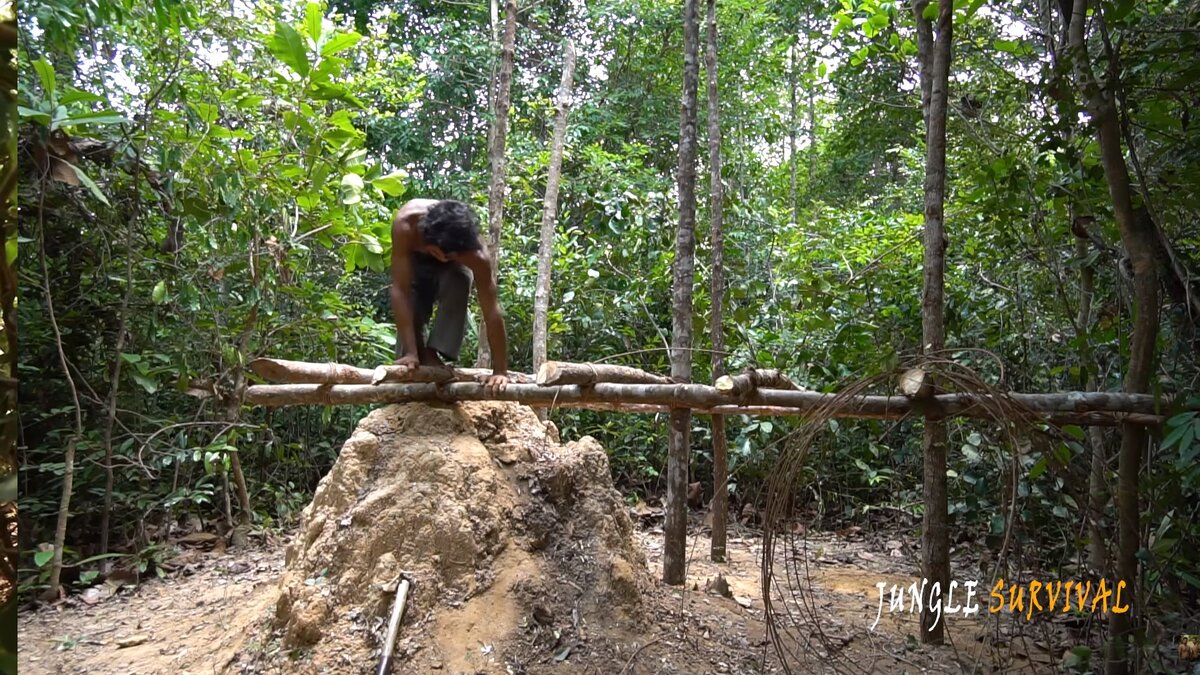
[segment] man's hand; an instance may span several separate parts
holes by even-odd
[[[495,395],[503,391],[509,379],[506,373],[494,373],[485,380],[485,390],[488,395]]]
[[[414,354],[406,354],[395,361],[395,365],[406,368],[410,371],[415,369],[420,365],[418,356]]]

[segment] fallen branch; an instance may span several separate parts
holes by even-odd
[[[260,385],[248,387],[245,402],[264,406],[370,404],[430,401],[507,400],[536,407],[591,408],[636,412],[658,412],[676,408],[690,408],[699,413],[796,415],[803,416],[834,401],[835,395],[809,391],[755,390],[734,403],[714,387],[698,384],[611,384],[546,386],[510,383],[501,393],[489,394],[481,383],[453,382],[444,384],[414,383],[367,385],[328,385],[306,384]],[[1050,394],[1009,394],[1006,401],[1050,422],[1106,425],[1126,422],[1151,425],[1161,423],[1159,408],[1167,406],[1150,395],[1094,392],[1070,392]],[[897,419],[930,411],[938,415],[990,419],[987,395],[945,394],[932,397],[920,408],[904,396],[856,396],[837,401],[831,416],[841,418]]]
[[[757,389],[770,389],[797,390],[796,385],[785,375],[780,371],[772,369],[748,369],[739,375],[726,375],[717,379],[714,385],[716,389],[724,394],[743,395]]]
[[[631,367],[608,364],[577,363],[548,361],[539,368],[536,377],[536,384],[544,386],[563,385],[593,385],[601,382],[619,384],[656,384],[665,385],[673,383],[673,379]]]

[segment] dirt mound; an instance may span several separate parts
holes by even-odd
[[[618,648],[645,627],[642,594],[652,583],[619,493],[613,488],[605,451],[589,436],[562,446],[552,425],[543,426],[531,409],[513,403],[473,402],[444,406],[413,403],[380,408],[361,421],[305,510],[295,540],[289,546],[274,620],[285,647],[299,658],[295,665],[327,672],[364,672],[377,662],[396,583],[402,574],[413,583],[397,645],[397,672],[536,672],[543,663],[557,668]]]

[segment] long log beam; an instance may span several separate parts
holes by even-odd
[[[548,361],[540,367],[536,376],[536,384],[545,386],[562,385],[590,385],[602,382],[617,384],[670,384],[674,381],[669,378],[631,367],[609,364],[579,363]]]
[[[646,384],[611,384],[547,386],[511,383],[501,392],[489,394],[481,383],[452,382],[443,384],[415,383],[362,385],[294,384],[252,386],[247,389],[245,402],[263,406],[365,404],[429,401],[501,400],[512,401],[538,407],[587,408],[649,412],[685,407],[700,413],[808,415],[832,402],[835,395],[809,391],[759,390],[743,396],[736,403],[713,387],[699,384],[650,385]],[[1050,394],[1010,394],[1007,399],[1054,423],[1113,424],[1123,421],[1144,424],[1162,423],[1154,396],[1102,392],[1069,392]],[[943,394],[919,405],[902,396],[858,396],[841,401],[832,413],[834,417],[853,418],[897,419],[934,410],[941,416],[961,416],[987,419],[991,416],[982,396],[963,394]]]
[[[282,384],[375,384],[383,382],[410,383],[481,382],[493,373],[491,369],[462,368],[457,369],[422,366],[414,369],[395,365],[383,365],[373,369],[361,368],[341,363],[317,363],[268,358],[259,358],[249,363],[248,368],[263,379]],[[510,373],[510,378],[515,382],[529,382],[533,378],[523,373]]]

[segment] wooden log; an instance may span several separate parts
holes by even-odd
[[[717,379],[714,385],[717,390],[728,395],[742,395],[758,389],[771,389],[796,390],[797,386],[785,375],[780,371],[773,369],[748,369],[740,374],[723,376]]]
[[[377,384],[386,382],[395,383],[409,382],[418,383],[474,382],[483,382],[493,374],[493,370],[484,368],[461,368],[453,369],[422,366],[415,369],[393,365],[377,366],[372,373],[371,384]],[[509,372],[511,382],[522,383],[528,383],[531,379],[528,375],[521,373]]]
[[[376,384],[382,382],[440,383],[453,381],[472,382],[481,382],[492,374],[492,370],[469,368],[457,369],[422,366],[414,369],[393,365],[385,365],[370,369],[335,363],[315,363],[266,358],[259,358],[247,364],[250,370],[264,379],[283,384]],[[527,382],[532,378],[524,373],[508,373],[513,382]]]
[[[630,405],[658,406],[664,409],[686,407],[702,413],[809,415],[833,402],[835,395],[809,391],[758,390],[742,398],[737,405],[729,405],[729,399],[714,387],[697,384],[654,385],[598,383],[590,386],[570,385],[553,386],[510,384],[501,393],[489,394],[481,383],[452,382],[443,384],[419,383],[364,385],[328,385],[306,384],[256,385],[247,389],[246,403],[270,406],[317,404],[327,405],[392,403],[414,401],[507,400],[538,407],[628,409]],[[1152,395],[1093,392],[1067,392],[1055,394],[1010,394],[1007,399],[1046,419],[1088,424],[1106,423],[1108,419],[1156,425],[1161,419]],[[904,396],[870,396],[845,398],[829,413],[836,418],[898,419],[921,411]],[[983,395],[946,394],[933,397],[940,415],[990,419]],[[651,412],[644,408],[637,412]]]
[[[371,384],[373,375],[372,370],[339,363],[315,363],[268,358],[259,358],[250,362],[247,367],[254,373],[264,379],[277,383],[342,384]]]
[[[631,367],[608,364],[577,363],[553,361],[547,361],[539,369],[536,375],[536,384],[544,386],[565,385],[592,385],[601,382],[619,384],[652,384],[667,385],[673,383],[673,379]]]

